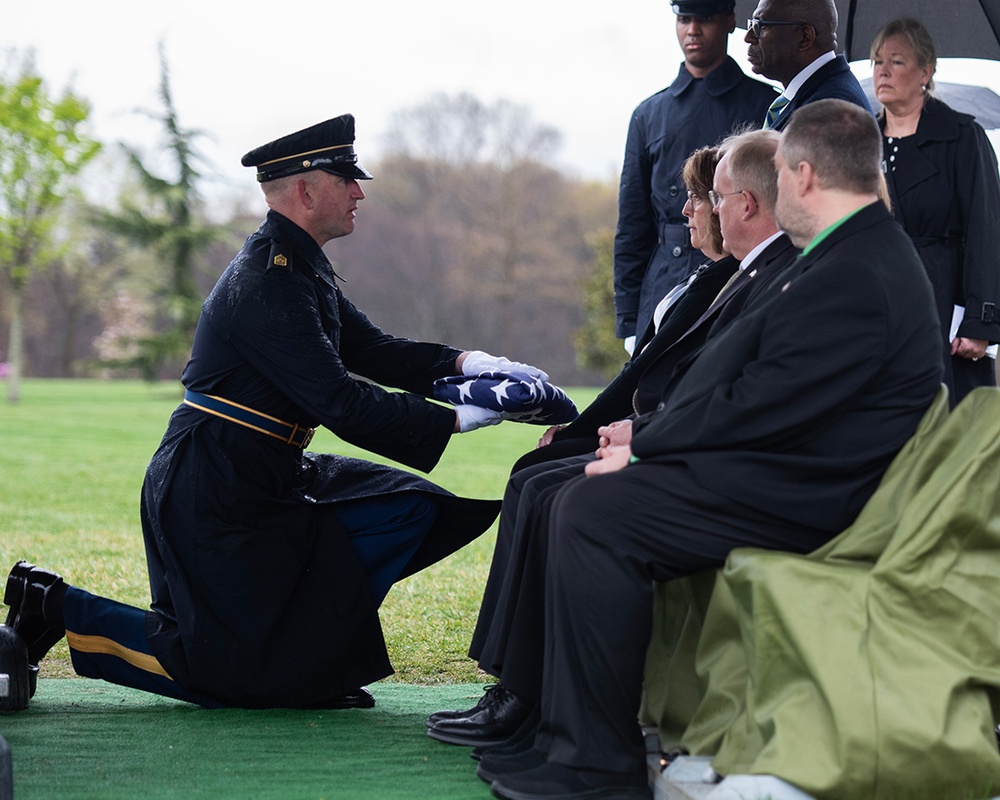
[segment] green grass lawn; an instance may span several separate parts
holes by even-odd
[[[149,607],[149,594],[139,516],[139,492],[146,464],[157,446],[169,416],[182,397],[180,383],[147,384],[133,381],[29,380],[23,383],[21,401],[13,405],[0,402],[0,580],[19,557],[60,572],[68,581],[90,591],[142,608]],[[492,553],[495,528],[451,558],[396,585],[381,608],[381,616],[397,680],[425,684],[475,681],[483,677],[466,655]],[[534,447],[543,427],[508,423],[455,437],[430,478],[457,494],[486,498],[501,498],[509,468],[520,454]],[[309,449],[380,460],[320,430]],[[73,675],[65,643],[60,643],[43,663],[42,676],[56,677]],[[593,388],[569,391],[581,409],[597,393]]]

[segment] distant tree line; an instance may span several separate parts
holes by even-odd
[[[364,186],[369,197],[361,204],[355,233],[327,245],[346,294],[380,326],[394,334],[476,347],[539,364],[564,385],[600,383],[619,367],[625,355],[612,333],[610,242],[616,217],[616,181],[589,181],[571,177],[551,166],[561,136],[555,130],[534,122],[528,109],[502,101],[489,106],[466,94],[451,97],[438,95],[395,116],[386,133],[381,161],[362,160],[377,178]],[[166,178],[148,167],[137,150],[106,147],[96,163],[105,175],[119,175],[115,198],[96,207],[81,194],[65,192],[48,217],[46,236],[62,244],[17,273],[22,312],[20,343],[12,339],[14,272],[0,269],[0,362],[11,361],[11,346],[21,347],[20,373],[42,377],[119,376],[177,379],[188,353],[199,304],[245,238],[260,221],[238,206],[209,223],[200,191],[196,133],[182,127],[174,109],[165,62],[160,94],[164,109],[153,114],[165,132],[158,152],[168,166]],[[27,61],[14,77],[33,74]],[[0,90],[10,85],[13,77],[0,75]]]

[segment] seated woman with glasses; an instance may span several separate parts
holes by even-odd
[[[699,319],[738,268],[738,262],[725,251],[718,215],[714,214],[711,198],[715,169],[720,156],[718,147],[710,146],[695,150],[685,162],[681,176],[687,188],[687,200],[681,212],[687,218],[691,246],[705,256],[698,267],[683,281],[668,292],[657,306],[645,331],[639,331],[633,356],[611,383],[571,424],[548,429],[539,441],[539,447],[525,455],[514,466],[513,472],[526,465],[571,455],[593,453],[598,444],[598,428],[636,413],[633,403],[636,386],[646,364],[658,353],[677,340]]]

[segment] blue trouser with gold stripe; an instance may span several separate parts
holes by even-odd
[[[166,672],[152,653],[146,637],[146,617],[149,612],[92,594],[71,585],[67,591],[64,603],[64,622],[74,670],[83,677],[95,678],[212,708],[223,707],[217,701],[178,685]]]
[[[80,676],[95,678],[212,708],[223,707],[218,701],[178,685],[166,672],[152,653],[146,638],[146,617],[149,612],[69,586],[64,600],[64,623],[74,669]],[[380,603],[424,539],[437,517],[438,506],[431,498],[415,494],[401,495],[346,502],[337,507],[337,516],[349,534],[368,577],[376,602]]]

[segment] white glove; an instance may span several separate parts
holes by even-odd
[[[633,355],[637,339],[636,335],[632,335],[625,338],[624,341],[624,348],[629,355],[629,357]]]
[[[547,373],[533,366],[519,362],[514,362],[504,357],[496,357],[482,351],[469,351],[463,363],[462,371],[465,376],[474,376],[486,372],[518,372],[528,374],[531,378],[547,381],[549,377]]]
[[[499,424],[504,418],[501,412],[469,404],[463,404],[454,407],[459,419],[459,432],[463,433],[471,431],[481,427]]]

